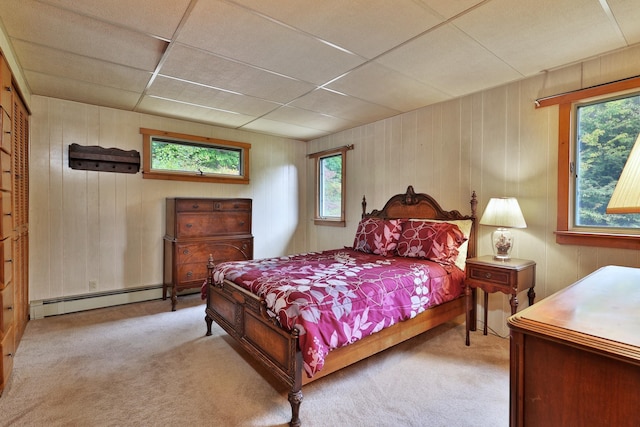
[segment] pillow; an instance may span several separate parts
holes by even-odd
[[[437,222],[413,220],[405,223],[400,237],[398,241],[396,251],[399,256],[421,258],[425,258],[443,264],[455,264],[459,251],[459,247],[467,240],[457,225],[446,222]]]
[[[402,229],[402,224],[407,220],[398,219],[388,220],[377,218],[365,218],[360,221],[356,233],[353,246],[354,250],[360,251],[366,253],[371,253],[384,256],[390,256],[394,254]]]
[[[458,255],[456,259],[455,264],[463,271],[465,270],[469,240],[473,223],[473,220],[469,219],[464,220],[429,220],[427,221],[440,223],[444,222],[457,225],[462,232],[466,240],[458,249]]]

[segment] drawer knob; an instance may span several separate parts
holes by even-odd
[[[245,221],[240,221],[239,224],[240,226],[244,226],[245,225]]]
[[[12,311],[13,310],[13,306],[8,306],[7,309],[8,311]]]
[[[485,274],[485,278],[488,279],[492,278],[491,277],[491,273],[487,272]]]
[[[193,207],[191,208],[195,209],[199,209],[199,205],[197,204],[195,204],[191,206]]]
[[[192,277],[193,275],[192,271],[188,271],[190,272],[187,272],[186,276],[188,277]]]
[[[189,223],[187,223],[186,226],[188,228],[192,228],[193,226],[193,224]]]
[[[184,249],[183,252],[184,255],[188,255],[190,253],[189,249]]]
[[[221,203],[215,203],[215,207],[216,209],[220,209],[221,207]]]

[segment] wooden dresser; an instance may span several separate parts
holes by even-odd
[[[511,330],[510,381],[510,426],[637,426],[640,407],[640,269],[607,265],[563,290],[508,318],[508,325]]]
[[[209,255],[212,255],[215,263],[236,260],[247,260],[253,258],[253,237],[251,233],[252,199],[190,198],[166,198],[166,233],[164,237],[164,266],[163,299],[166,299],[168,287],[171,287],[171,297],[172,311],[176,309],[177,293],[182,290],[192,288],[200,288],[206,278]]]

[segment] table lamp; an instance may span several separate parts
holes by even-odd
[[[640,133],[636,140],[625,165],[606,209],[606,213],[622,214],[635,213],[640,213]]]
[[[526,223],[516,198],[510,197],[503,197],[501,198],[491,198],[484,212],[480,221],[480,225],[485,225],[498,227],[492,234],[492,245],[494,253],[494,259],[504,261],[509,260],[514,244],[514,236],[510,229],[513,228],[526,228]]]

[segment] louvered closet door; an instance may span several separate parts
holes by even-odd
[[[16,329],[15,334],[16,344],[20,341],[25,329],[29,317],[28,274],[29,267],[28,260],[28,228],[29,170],[28,154],[29,140],[29,118],[27,110],[19,97],[14,95],[12,152],[13,160],[12,168],[13,172],[13,186],[12,190],[13,204],[13,225],[14,229],[13,246],[13,278],[15,298],[15,319]]]

